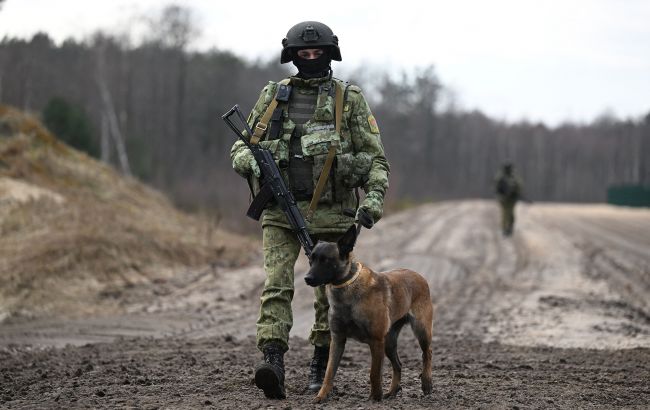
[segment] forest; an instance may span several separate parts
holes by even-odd
[[[0,42],[0,102],[41,115],[52,129],[63,121],[62,135],[71,115],[84,137],[70,137],[67,142],[166,192],[179,205],[187,209],[211,209],[227,215],[244,213],[241,209],[229,209],[248,200],[247,186],[231,169],[229,151],[234,139],[219,117],[237,102],[248,111],[269,79],[277,81],[291,74],[293,67],[281,66],[278,61],[250,61],[227,50],[194,51],[190,46],[197,33],[185,8],[170,5],[151,23],[148,33],[137,43],[123,35],[100,32],[84,40],[67,40],[58,44],[43,32],[29,39],[3,38]],[[526,196],[535,201],[604,202],[608,187],[619,185],[650,186],[650,112],[640,118],[621,118],[605,113],[589,123],[565,123],[555,126],[525,121],[507,122],[459,106],[450,97],[453,93],[440,80],[434,67],[412,70],[397,78],[387,73],[370,76],[358,71],[345,79],[362,87],[377,119],[391,170],[388,206],[456,198],[489,198],[493,196],[493,178],[503,160],[511,160],[524,182]]]

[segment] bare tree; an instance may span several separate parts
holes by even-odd
[[[200,36],[200,30],[197,25],[196,20],[191,9],[189,8],[177,5],[169,5],[164,8],[158,18],[151,21],[151,30],[154,42],[159,42],[162,46],[172,49],[176,60],[177,72],[175,84],[176,88],[175,121],[174,132],[175,136],[174,140],[177,144],[182,141],[184,134],[184,112],[185,106],[187,62],[186,53],[188,45]]]
[[[105,43],[101,38],[97,38],[96,51],[96,72],[95,77],[102,105],[102,142],[101,147],[102,149],[101,158],[108,158],[109,154],[103,150],[109,148],[107,134],[113,139],[117,151],[120,167],[123,173],[131,176],[131,170],[126,149],[125,140],[121,131],[112,96],[106,81],[106,72]],[[104,124],[108,124],[107,129]]]

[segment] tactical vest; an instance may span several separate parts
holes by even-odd
[[[290,95],[286,96],[287,81],[270,84],[265,95],[265,105],[261,112],[265,113],[276,104],[268,124],[263,124],[264,133],[260,133],[259,145],[270,150],[283,174],[285,180],[297,200],[311,200],[316,186],[322,172],[331,146],[336,147],[334,163],[318,201],[319,204],[327,204],[347,202],[354,198],[353,189],[362,186],[366,180],[372,161],[368,154],[355,152],[351,136],[350,115],[350,105],[347,99],[348,91],[361,92],[358,88],[333,78],[312,88],[291,84]],[[342,99],[340,132],[336,132],[336,111],[335,96],[337,87],[341,87]],[[255,120],[256,128],[262,122],[264,114]]]
[[[289,159],[288,170],[289,188],[293,194],[296,200],[311,200],[314,192],[313,171],[313,164],[308,158],[303,155],[301,140],[306,133],[306,129],[305,124],[313,117],[316,107],[318,96],[317,90],[311,89],[298,88],[293,90],[288,103],[288,118],[296,124],[290,140],[289,147]]]
[[[503,200],[513,201],[518,199],[520,194],[520,188],[516,178],[512,175],[501,174],[497,180],[497,193]]]

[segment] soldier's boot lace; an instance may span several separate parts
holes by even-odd
[[[327,366],[329,354],[329,346],[320,347],[315,345],[314,354],[310,364],[310,371],[308,381],[308,390],[314,392],[318,392],[322,385]]]
[[[263,390],[266,397],[273,399],[282,399],[286,398],[284,383],[284,379],[285,373],[283,356],[285,351],[278,345],[274,344],[270,344],[263,347],[263,353],[264,357],[263,362],[258,365],[255,370],[255,383],[257,387]]]

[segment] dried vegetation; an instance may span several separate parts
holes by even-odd
[[[117,311],[122,308],[115,300],[101,297],[107,289],[128,288],[147,281],[168,279],[176,272],[210,264],[220,266],[234,266],[247,262],[251,247],[244,238],[219,230],[214,219],[184,214],[174,208],[162,194],[131,178],[124,177],[108,166],[63,144],[44,128],[36,118],[6,106],[0,106],[0,321],[16,316],[42,316],[52,314],[78,315]]]

